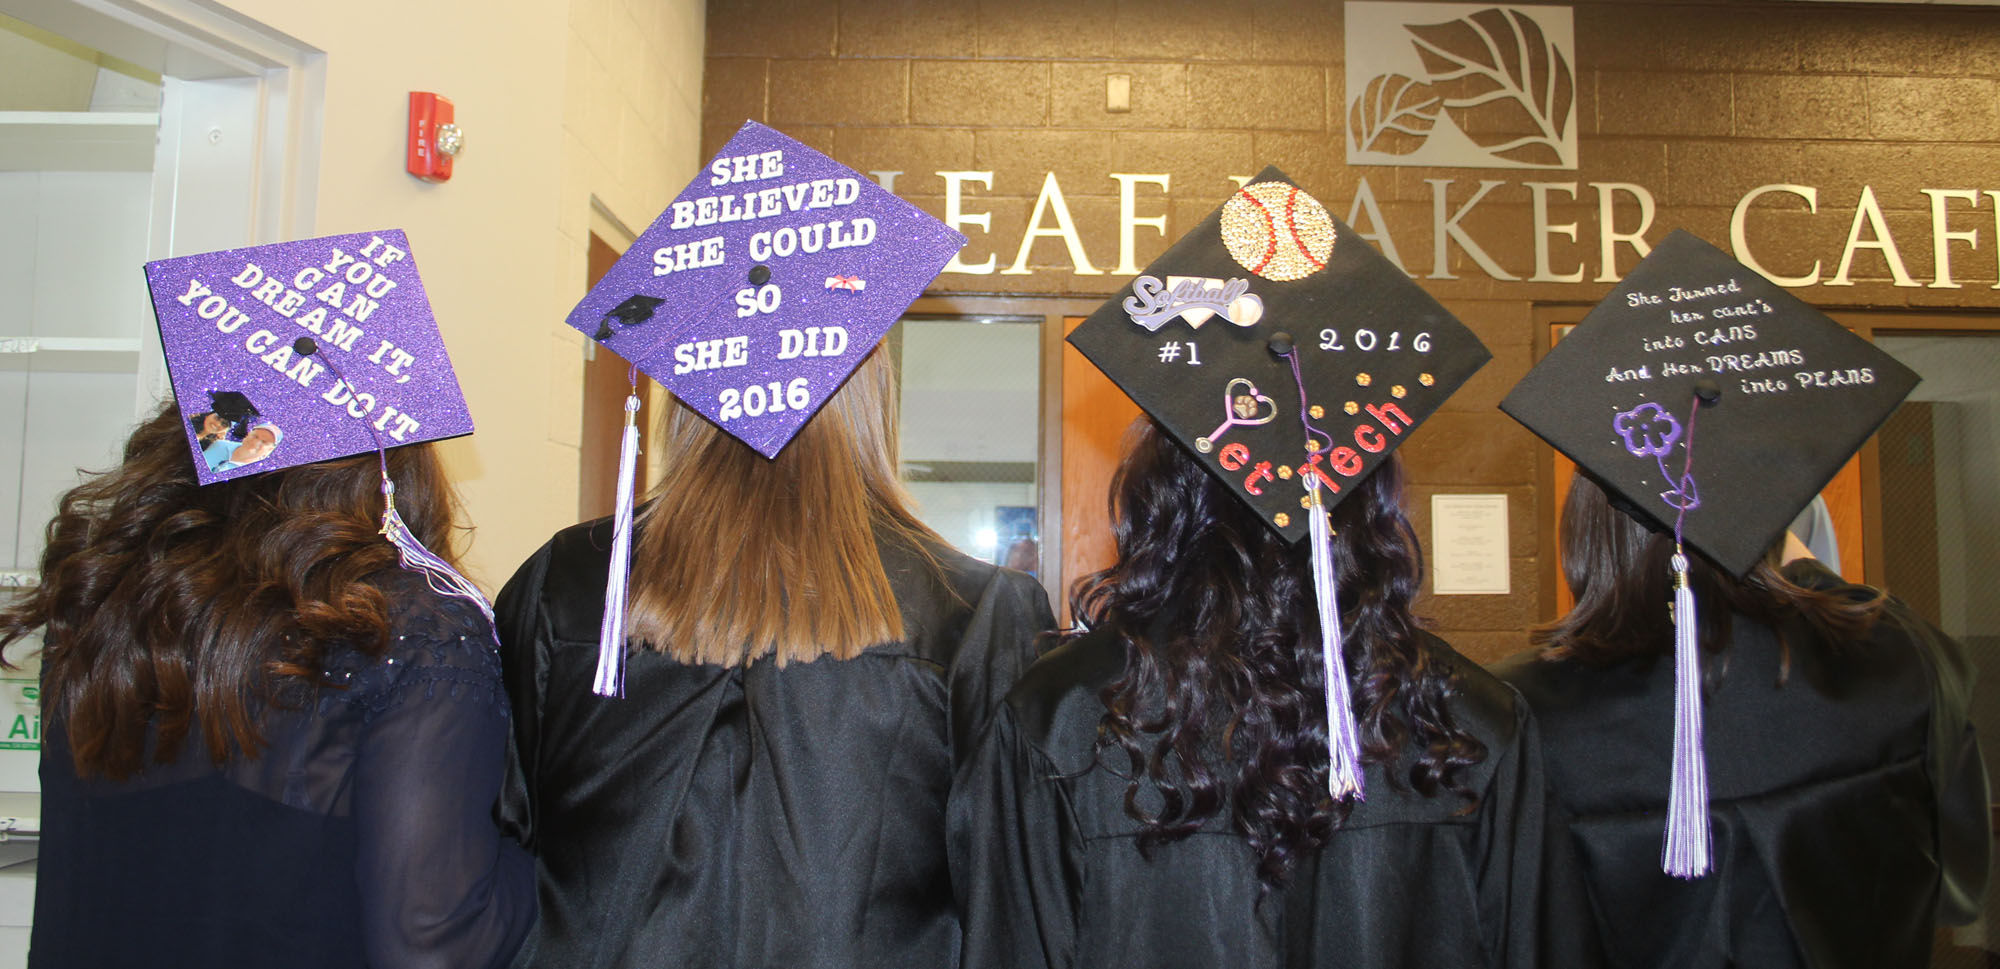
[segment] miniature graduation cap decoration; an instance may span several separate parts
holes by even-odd
[[[226,250],[154,261],[144,266],[174,398],[188,424],[189,444],[197,478],[205,484],[398,446],[471,434],[473,424],[403,231],[385,230]],[[384,534],[400,548],[404,567],[424,572],[441,592],[470,599],[491,613],[478,590],[416,541],[397,515],[383,458]]]
[[[1509,393],[1500,407],[1573,461],[1622,509],[1675,538],[1676,715],[1675,758],[1663,868],[1679,877],[1698,877],[1709,868],[1705,769],[1701,753],[1699,672],[1693,595],[1686,579],[1689,548],[1732,575],[1744,575],[1919,381],[1911,370],[1731,257],[1679,229],[1666,238]]]
[[[1267,168],[1177,242],[1073,331],[1068,340],[1153,417],[1205,467],[1288,541],[1310,538],[1320,612],[1330,738],[1330,788],[1335,797],[1362,796],[1359,746],[1339,643],[1340,630],[1326,510],[1341,500],[1491,357],[1479,340],[1437,302],[1276,168]]]
[[[634,390],[627,402],[611,565],[595,693],[622,696],[625,597],[637,439],[636,373],[645,372],[680,400],[767,458],[778,454],[838,388],[964,244],[964,236],[833,159],[764,125],[747,121],[572,311],[567,323],[634,364]]]

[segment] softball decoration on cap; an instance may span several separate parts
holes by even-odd
[[[1224,204],[1221,216],[1221,237],[1231,257],[1246,269],[1263,278],[1283,282],[1301,279],[1324,269],[1338,236],[1332,218],[1322,204],[1303,190],[1286,182],[1266,181],[1247,185]]]

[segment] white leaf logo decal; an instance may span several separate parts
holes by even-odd
[[[1434,87],[1444,93],[1444,106],[1462,132],[1500,157],[1542,165],[1560,165],[1560,147],[1575,98],[1573,75],[1561,51],[1549,42],[1538,25],[1520,11],[1493,8],[1448,23],[1409,27]]]
[[[1488,5],[1348,2],[1348,162],[1350,163],[1470,167],[1576,168],[1576,82],[1572,66],[1574,41],[1569,9],[1561,7],[1517,7]],[[1438,23],[1439,14],[1457,17]]]
[[[1400,75],[1382,75],[1371,80],[1360,98],[1356,99],[1350,109],[1348,123],[1360,147],[1400,155],[1414,151],[1429,135],[1435,122],[1440,99],[1429,86]]]

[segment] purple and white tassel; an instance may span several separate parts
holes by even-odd
[[[601,696],[624,697],[627,603],[634,510],[634,488],[639,439],[636,415],[641,404],[635,387],[625,402],[625,425],[621,446],[613,527],[614,531],[600,632],[598,660],[592,691]]]
[[[1321,657],[1327,715],[1328,791],[1335,800],[1366,799],[1359,738],[1344,661],[1341,627],[1337,599],[1337,572],[1333,559],[1332,530],[1326,514],[1330,503],[1324,495],[1319,475],[1301,474],[1307,497],[1309,555],[1321,636]],[[1299,416],[1309,447],[1315,450],[1332,445],[1332,437],[1315,426],[1293,338],[1282,330],[1271,337],[1270,350],[1289,364],[1299,396]]]
[[[442,559],[426,548],[401,518],[395,507],[395,488],[386,471],[386,459],[384,455],[382,469],[382,491],[385,501],[385,509],[381,518],[380,533],[398,550],[401,568],[422,574],[430,587],[441,595],[470,601],[485,616],[491,630],[494,620],[494,610],[479,589]],[[493,641],[498,645],[496,632]]]
[[[1706,875],[1711,871],[1708,797],[1702,727],[1703,713],[1697,619],[1687,556],[1678,546],[1671,560],[1675,576],[1673,618],[1675,629],[1675,708],[1671,779],[1662,866],[1667,874],[1688,880]]]
[[[1366,799],[1357,724],[1353,713],[1350,689],[1345,670],[1340,619],[1337,604],[1337,574],[1333,560],[1332,533],[1321,499],[1320,484],[1315,476],[1304,475],[1310,502],[1309,525],[1310,557],[1321,636],[1321,648],[1325,689],[1329,762],[1329,791],[1334,800]]]
[[[1667,822],[1662,854],[1662,869],[1668,874],[1683,879],[1699,878],[1711,872],[1709,801],[1703,738],[1703,707],[1698,618],[1690,575],[1690,564],[1681,541],[1687,512],[1701,504],[1692,474],[1692,451],[1695,427],[1703,401],[1699,394],[1691,407],[1684,442],[1684,466],[1673,493],[1678,511],[1674,525],[1675,552],[1670,561],[1675,577],[1673,612],[1675,651],[1674,732]]]
[[[480,590],[447,562],[427,548],[401,518],[395,503],[395,487],[387,469],[385,447],[373,424],[362,421],[376,447],[384,505],[379,531],[399,552],[399,567],[424,575],[428,587],[441,595],[465,600],[473,604],[488,621],[495,646],[499,645],[492,606]],[[311,357],[318,353],[318,344],[309,337],[298,337],[291,347],[299,357]],[[318,359],[342,382],[351,384],[339,366],[322,354]]]

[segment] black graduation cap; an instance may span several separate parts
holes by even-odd
[[[1917,384],[1919,376],[1887,354],[1696,236],[1676,229],[1509,393],[1500,407],[1579,465],[1655,528],[1670,531],[1680,518],[1684,542],[1731,574],[1743,575]],[[1696,412],[1697,393],[1708,397]]]
[[[593,339],[601,341],[610,339],[614,335],[613,324],[625,327],[633,326],[649,321],[665,299],[639,294],[634,294],[605,314]]]
[[[1074,330],[1068,340],[1289,541],[1307,535],[1303,474],[1316,476],[1340,501],[1491,356],[1474,333],[1274,166],[1265,170],[1195,227]]]
[[[229,390],[227,391],[209,391],[210,411],[219,417],[233,425],[242,425],[262,415],[247,395],[239,391]]]

